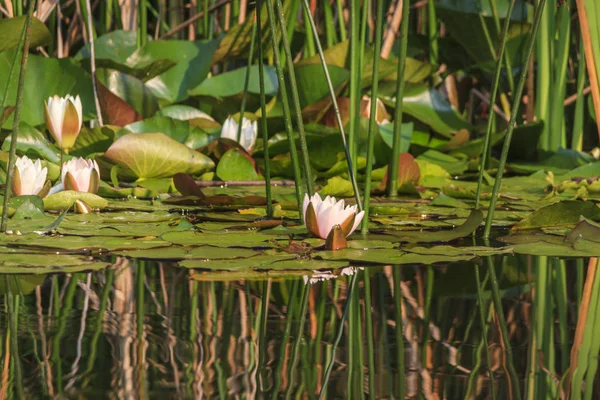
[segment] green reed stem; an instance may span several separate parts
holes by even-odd
[[[11,334],[10,335],[10,347],[11,359],[14,363],[15,377],[12,382],[17,390],[17,398],[21,399],[24,398],[21,364],[21,358],[19,355],[19,348],[18,344],[19,334],[18,330],[19,310],[19,303],[20,295],[13,295],[10,289],[8,289],[8,310]],[[9,281],[7,277],[5,281]]]
[[[289,400],[291,397],[292,390],[294,386],[300,344],[304,335],[304,327],[306,319],[307,309],[310,292],[311,284],[308,283],[303,286],[301,305],[299,317],[299,323],[296,337],[294,341],[289,367],[288,378],[288,387],[285,394],[285,399]]]
[[[261,314],[258,338],[259,342],[259,351],[258,368],[259,380],[258,385],[259,393],[264,393],[266,385],[265,379],[266,379],[265,373],[266,369],[265,357],[267,353],[268,344],[266,338],[266,334],[267,322],[271,283],[269,279],[263,281],[261,293]],[[262,0],[257,0],[257,9],[260,10],[259,3]]]
[[[510,340],[503,309],[498,280],[494,266],[493,258],[489,256],[485,258],[490,275],[490,280],[492,292],[492,297],[496,313],[504,347],[511,384],[513,391],[514,399],[521,400],[521,394],[518,376],[514,366],[512,349],[510,344]],[[520,99],[520,95],[515,97]],[[523,64],[527,65],[528,61]]]
[[[350,298],[350,308],[348,318],[348,334],[347,338],[348,356],[346,391],[349,400],[353,398],[355,394],[360,394],[359,398],[363,400],[364,394],[364,374],[362,329],[359,296],[356,290]]]
[[[267,205],[266,207],[268,219],[273,217],[272,191],[271,184],[271,170],[269,153],[267,119],[265,86],[264,69],[264,59],[262,38],[258,37],[258,57],[259,79],[260,93],[261,115],[260,121],[263,140],[264,165],[265,187]],[[261,26],[261,18],[262,0],[257,0],[256,5],[256,22],[255,26]],[[253,28],[255,35],[261,35],[261,31]]]
[[[383,341],[383,348],[384,350],[382,356],[384,360],[384,364],[387,371],[384,375],[387,375],[387,383],[389,390],[389,395],[391,400],[395,400],[393,386],[394,388],[394,376],[390,358],[392,354],[389,341],[388,333],[388,329],[384,328],[380,330]],[[385,299],[385,289],[387,282],[383,273],[378,273],[378,301],[381,326],[386,327],[388,318],[387,315],[387,305]]]
[[[114,278],[114,270],[106,270],[106,271],[104,288],[101,295],[100,306],[97,313],[96,326],[95,324],[94,332],[90,341],[90,349],[88,359],[87,368],[84,374],[86,377],[85,381],[82,383],[82,387],[86,387],[88,385],[90,378],[89,376],[93,369],[95,363],[97,352],[98,341],[104,325],[104,319],[103,317],[107,309],[108,301]]]
[[[60,309],[60,313],[56,333],[52,341],[53,348],[52,351],[52,359],[55,365],[55,370],[56,384],[58,393],[63,393],[62,362],[60,348],[61,340],[65,331],[68,317],[73,307],[73,300],[79,278],[79,274],[73,274],[68,284],[62,306]]]
[[[31,22],[34,9],[36,2],[32,0],[29,4],[28,12],[19,42],[22,47],[18,47],[11,68],[11,74],[19,54],[19,49],[22,49],[21,67],[19,77],[16,102],[15,107],[9,154],[8,166],[6,172],[6,178],[3,203],[2,216],[0,227],[0,232],[6,232],[8,221],[8,212],[10,201],[12,183],[16,159],[16,152],[17,140],[24,94],[25,75],[29,52],[29,47],[31,31]],[[3,105],[0,116],[3,116],[8,94],[8,90],[4,94]],[[10,83],[10,78],[7,84],[7,90]]]
[[[573,150],[582,151],[583,145],[583,139],[584,121],[585,117],[584,113],[585,107],[585,101],[584,90],[586,78],[586,71],[585,52],[583,42],[584,41],[580,39],[579,61],[577,79],[577,99],[575,105],[573,129],[571,147]],[[0,115],[2,115],[1,111]]]
[[[401,271],[399,266],[393,267],[393,282],[395,321],[396,347],[397,369],[398,374],[397,383],[397,399],[405,399],[405,373],[404,350],[403,322],[402,311],[402,300],[401,277]]]
[[[429,327],[431,318],[431,304],[433,295],[434,279],[434,271],[432,265],[427,265],[425,273],[425,301],[423,309],[422,332],[423,332],[421,340],[422,342],[421,361],[422,365],[427,365],[428,345],[431,336]]]
[[[254,23],[252,26],[250,47],[245,76],[244,85],[244,90],[242,96],[238,121],[237,138],[237,142],[240,143],[241,139],[242,127],[242,123],[244,118],[248,88],[250,79],[250,75],[257,33],[257,29],[258,23]],[[262,63],[262,59],[258,61]],[[265,144],[266,147],[266,141]]]
[[[279,55],[279,45],[276,33],[277,31],[276,18],[272,0],[266,0],[269,19],[273,51],[273,55],[280,91],[285,126],[289,144],[291,161],[294,173],[295,187],[298,206],[300,207],[303,200],[302,196],[303,192],[301,173],[291,120],[291,116],[288,99],[287,89],[283,73],[283,69]],[[301,212],[300,218],[303,222],[303,216]]]
[[[296,25],[297,23],[297,17],[300,5],[300,0],[290,0],[290,6],[288,14],[283,16],[288,18],[287,25],[286,23],[286,28],[281,29],[286,29],[288,41],[291,43],[293,39]],[[282,67],[285,67],[287,63],[287,59],[285,55],[285,49],[281,48],[280,51],[280,58],[282,63]]]
[[[316,52],[315,47],[315,37],[319,33],[315,34],[312,30],[308,28],[308,20],[313,18],[310,8],[303,8],[303,15],[305,24],[305,45],[304,49],[303,58],[309,58],[315,55]]]
[[[345,21],[343,15],[344,6],[343,5],[342,0],[336,0],[336,5],[338,21],[340,33],[340,40],[343,42],[347,40],[347,33]]]
[[[148,9],[147,0],[138,0],[138,19],[137,42],[137,46],[138,48],[142,47],[146,44],[147,40],[147,34],[148,30],[147,19],[148,18],[147,11]]]
[[[376,376],[375,371],[375,358],[373,344],[374,346],[374,338],[372,316],[373,316],[371,302],[371,291],[370,272],[369,267],[365,268],[363,273],[364,297],[365,311],[366,333],[367,358],[368,360],[368,376],[369,398],[374,399],[376,398],[375,379]]]
[[[499,57],[498,61],[503,59],[505,63],[507,72],[507,78],[509,86],[510,91],[514,93],[514,80],[512,66],[511,58],[509,53],[504,53],[504,57]],[[491,8],[497,35],[500,36],[501,31],[500,20],[496,4],[496,0],[489,0],[490,8]],[[512,12],[506,14],[506,19],[511,19]]]
[[[493,113],[490,113],[487,123],[483,149],[478,176],[478,183],[476,192],[475,209],[479,209],[484,174],[491,143],[492,130],[494,129],[494,118],[492,117]],[[500,41],[500,45],[498,57],[492,82],[491,92],[489,101],[492,107],[496,102],[502,67],[502,61],[505,50],[510,22],[510,18],[506,18],[504,24],[502,35]],[[515,0],[511,0],[508,7],[507,15],[511,15],[515,4]],[[514,102],[519,103],[519,101]]]
[[[285,362],[285,350],[288,343],[291,332],[293,320],[296,314],[295,310],[297,302],[296,297],[299,287],[302,282],[296,279],[293,282],[290,296],[288,300],[286,315],[286,321],[283,335],[281,341],[281,350],[274,374],[274,383],[272,395],[272,400],[275,400],[279,398],[279,389],[281,388],[282,372],[283,366]],[[267,0],[267,4],[271,1]]]
[[[331,79],[324,54],[319,38],[316,26],[311,14],[309,12],[309,23],[316,39],[317,50],[319,54],[327,82],[332,102],[332,106],[334,110],[344,149],[348,165],[348,172],[354,193],[354,197],[360,211],[364,210],[356,178],[355,170],[353,166],[353,160],[351,157],[348,145],[340,112],[337,101],[337,97]],[[305,9],[309,9],[309,5],[308,0],[303,0],[303,5]]]
[[[482,341],[485,348],[486,360],[488,371],[490,378],[490,390],[492,394],[493,399],[495,400],[496,396],[495,386],[494,379],[494,373],[492,367],[487,335],[488,335],[488,330],[484,308],[485,302],[483,299],[482,286],[480,276],[479,265],[474,264],[475,271],[475,275],[477,290],[477,297],[480,319],[482,334]]]
[[[327,47],[330,47],[337,43],[337,37],[336,30],[334,22],[332,7],[328,0],[324,4],[324,15],[325,25],[326,41]],[[316,35],[316,36],[318,40],[318,35]],[[314,35],[314,29],[313,32]]]
[[[275,0],[275,3],[282,34],[282,43],[287,61],[288,75],[290,83],[290,88],[294,109],[296,116],[296,127],[298,132],[304,168],[304,175],[306,183],[306,191],[310,197],[314,194],[313,185],[312,173],[302,115],[302,109],[300,103],[293,63],[293,57],[287,35],[285,31],[285,23],[283,6],[281,0]],[[299,202],[299,207],[302,205]]]
[[[484,238],[489,238],[496,204],[503,174],[506,163],[514,129],[516,125],[516,119],[519,113],[520,101],[524,87],[528,70],[524,66],[521,70],[519,79],[514,97],[511,113],[503,146],[500,161],[495,179],[494,185],[486,219],[484,234]],[[541,17],[547,0],[541,0],[536,10],[534,22],[532,26],[531,33],[528,39],[527,50],[523,66],[528,65],[534,48],[536,35],[539,28]]]
[[[373,48],[373,64],[371,94],[370,115],[369,123],[367,156],[365,176],[364,203],[364,210],[365,214],[362,221],[361,230],[363,234],[368,234],[370,196],[372,179],[371,175],[374,161],[374,152],[377,106],[378,78],[380,53],[381,49],[381,44],[383,33],[383,0],[377,0],[377,6],[376,17],[375,40]]]
[[[564,119],[565,111],[564,100],[566,89],[569,70],[568,72],[569,51],[571,35],[571,17],[567,0],[567,4],[562,5],[558,10],[556,17],[558,25],[558,36],[555,42],[553,72],[554,78],[552,88],[553,93],[549,107],[550,112],[549,119],[549,131],[548,146],[550,151],[555,151],[562,147],[566,147],[565,117]]]
[[[352,160],[357,160],[358,150],[358,130],[360,93],[360,80],[359,73],[360,67],[359,62],[360,58],[359,51],[360,40],[359,36],[360,8],[359,0],[350,0],[350,26],[351,30],[350,37],[350,93],[349,118],[349,126],[348,139],[350,158]],[[353,168],[356,174],[356,166],[354,163]]]
[[[553,281],[554,285],[554,300],[557,311],[558,329],[561,357],[561,372],[563,373],[568,369],[570,350],[569,346],[568,307],[567,276],[565,260],[552,259],[552,263],[554,267],[553,271],[554,277]]]
[[[434,0],[428,0],[428,23],[429,51],[429,56],[430,64],[436,68],[438,64],[439,59],[438,34],[438,27]]]
[[[333,343],[331,354],[331,359],[326,368],[320,393],[319,394],[319,400],[321,400],[325,398],[331,372],[336,361],[336,351],[343,334],[345,321],[346,321],[348,314],[352,297],[359,274],[355,273],[350,280],[346,302],[345,302],[342,316],[338,328],[337,334]]]
[[[404,78],[407,52],[407,47],[408,35],[410,2],[407,0],[402,2],[402,18],[400,26],[400,43],[397,70],[396,91],[396,99],[394,111],[393,143],[392,148],[392,158],[388,173],[389,177],[388,188],[388,196],[397,197],[398,185],[398,176],[399,160],[401,144],[401,131],[403,112],[403,95],[405,84]]]
[[[543,12],[540,20],[539,35],[537,35],[536,52],[536,83],[535,106],[535,113],[538,121],[544,121],[540,138],[540,148],[543,150],[550,150],[549,146],[550,142],[550,127],[548,126],[550,121],[550,105],[554,96],[552,77],[553,58],[554,26],[554,7],[548,7]],[[518,103],[518,97],[513,97],[513,103]],[[538,3],[536,10],[542,8],[540,3]]]

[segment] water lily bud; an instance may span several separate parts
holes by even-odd
[[[338,225],[340,231],[335,234],[336,238],[341,235],[344,238],[350,235],[359,225],[364,215],[364,211],[358,212],[357,206],[345,206],[344,200],[336,201],[334,197],[327,196],[323,201],[317,193],[311,197],[306,194],[303,203],[303,212],[305,224],[309,232],[315,236],[323,239],[327,239],[334,228]]]
[[[50,186],[46,179],[47,177],[47,167],[42,168],[41,161],[37,160],[34,162],[26,156],[16,158],[14,173],[11,188],[14,196],[31,195],[36,195],[43,197],[47,194]]]
[[[239,143],[247,152],[251,153],[256,143],[258,133],[256,121],[252,122],[249,118],[242,117],[242,126],[240,139]],[[239,125],[232,117],[228,117],[223,124],[221,133],[221,137],[233,140],[237,142],[238,129]]]
[[[386,124],[390,122],[388,114],[384,103],[377,97],[376,114],[376,123],[380,125]],[[363,96],[360,103],[360,115],[366,118],[370,118],[371,112],[371,96]]]
[[[79,96],[74,97],[69,95],[63,98],[57,95],[49,98],[47,102],[44,102],[44,115],[47,127],[58,145],[68,153],[68,150],[73,147],[82,125],[82,104]]]
[[[98,165],[95,160],[79,158],[73,158],[70,161],[63,163],[62,174],[62,183],[65,190],[72,190],[82,192],[96,193],[98,191],[100,180],[100,174]]]

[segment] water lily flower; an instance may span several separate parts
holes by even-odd
[[[248,152],[251,153],[256,143],[258,132],[256,120],[253,122],[249,119],[243,116],[241,126],[242,124],[241,134],[239,142],[242,147]],[[221,137],[233,140],[237,142],[238,129],[239,125],[232,117],[228,117],[223,124],[221,133]]]
[[[63,163],[62,174],[62,185],[65,190],[72,190],[82,192],[96,193],[98,191],[100,180],[100,172],[97,162],[94,160],[79,158],[73,158],[70,161]]]
[[[15,164],[15,168],[11,187],[13,195],[17,196],[28,195],[36,195],[43,198],[48,192],[50,188],[49,182],[47,182],[47,168],[42,166],[39,159],[34,162],[26,156],[17,158]]]
[[[315,236],[323,239],[327,239],[326,247],[330,249],[344,248],[346,244],[345,240],[358,226],[362,220],[364,215],[364,211],[358,212],[357,206],[345,206],[344,200],[337,201],[334,197],[327,196],[323,201],[317,193],[310,198],[306,193],[303,203],[303,213],[306,226],[309,232]]]
[[[68,94],[65,98],[56,95],[49,98],[47,102],[44,102],[44,115],[47,127],[58,145],[68,154],[69,149],[73,147],[82,125],[82,104],[79,96],[74,97]]]

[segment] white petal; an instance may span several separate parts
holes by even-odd
[[[310,204],[310,199],[307,193],[306,192],[304,197],[303,204],[303,210],[302,214],[304,218],[305,222],[306,220],[306,212],[309,202]]]
[[[353,226],[351,230],[348,235],[348,236],[354,232],[361,222],[364,216],[364,211],[362,211],[357,214],[356,215]]]
[[[237,133],[238,125],[232,117],[228,117],[223,124],[221,133],[221,137],[230,139],[236,141],[237,141]]]

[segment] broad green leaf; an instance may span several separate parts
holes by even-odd
[[[361,263],[370,263],[387,265],[394,264],[421,264],[430,265],[436,263],[446,263],[463,261],[467,261],[476,257],[473,255],[443,255],[439,254],[433,255],[428,254],[424,255],[420,254],[406,253],[398,249],[371,249],[367,250],[353,249],[344,249],[336,251],[324,251],[313,255],[313,258],[328,260],[346,260]]]
[[[249,158],[236,148],[231,148],[222,156],[217,166],[216,173],[219,178],[224,181],[250,181],[260,179],[254,168]]]
[[[109,262],[95,261],[89,261],[89,258],[71,255],[43,254],[12,254],[2,254],[0,262],[0,269],[3,274],[45,274],[50,272],[55,273],[59,272],[70,273],[88,270],[99,270],[109,266]]]
[[[81,200],[93,208],[101,209],[105,208],[108,204],[106,200],[99,196],[91,193],[66,190],[68,191],[62,191],[51,195],[43,199],[44,203],[44,208],[47,210],[53,210],[60,211],[68,209],[73,205],[76,200]]]
[[[60,150],[55,147],[41,132],[24,122],[19,125],[19,132],[17,138],[17,153],[21,155],[26,155],[31,159],[42,158],[56,164],[60,164]],[[1,147],[3,151],[9,151],[11,142],[11,136],[8,136]]]
[[[460,160],[450,155],[445,154],[440,152],[436,150],[428,150],[417,157],[417,161],[425,161],[430,163],[435,164],[441,167],[445,170],[452,175],[459,175],[463,173],[467,170],[468,164],[466,160]]]
[[[230,71],[224,72],[215,76],[210,77],[205,80],[197,87],[190,90],[189,94],[195,96],[207,96],[219,98],[233,96],[243,92],[244,91],[245,79],[248,66]],[[277,95],[278,87],[278,83],[275,68],[268,65],[264,67],[265,91],[266,95],[271,96]],[[248,86],[248,92],[258,94],[260,94],[259,77],[259,65],[252,65],[250,68],[250,74]]]
[[[115,139],[115,132],[120,128],[108,125],[107,125],[90,128],[83,126],[73,148],[71,150],[69,154],[75,157],[86,157],[94,153],[103,153],[111,146]]]
[[[91,79],[87,73],[71,59],[67,58],[59,59],[33,55],[29,55],[25,77],[25,82],[31,82],[24,85],[23,96],[23,104],[21,112],[21,121],[33,126],[44,124],[43,103],[50,97],[55,95],[64,96],[69,93],[73,96],[80,95],[82,103],[84,117],[95,115],[95,107]],[[10,65],[14,56],[14,51],[7,51],[0,54],[0,65],[5,66],[0,69],[0,98],[4,96]],[[8,96],[8,104],[15,104],[16,100],[17,85],[15,83],[10,85]],[[13,114],[5,122],[3,127],[9,130],[12,126]]]
[[[23,15],[11,18],[0,19],[0,42],[0,53],[9,50],[17,48],[22,31],[27,17]],[[30,48],[34,48],[39,46],[43,46],[47,44],[52,40],[52,36],[47,27],[41,21],[34,17],[31,21],[30,28]]]
[[[97,78],[104,86],[130,106],[143,118],[153,116],[158,109],[158,101],[146,84],[134,77],[118,71],[110,69],[105,69],[101,68],[97,70]],[[103,106],[103,113],[106,112]]]
[[[162,235],[160,239],[179,245],[195,245],[199,246],[203,245],[214,246],[223,248],[232,247],[250,248],[267,247],[276,247],[271,240],[282,239],[287,239],[287,235],[270,235],[259,233],[252,231],[229,231],[226,233],[212,233],[208,234],[200,232],[187,231],[183,232],[170,232]]]
[[[591,202],[575,200],[565,200],[539,208],[526,218],[512,227],[513,230],[534,229],[538,229],[544,227],[573,226],[580,221],[580,216],[594,220],[600,220],[600,208]]]
[[[340,177],[335,176],[327,180],[327,184],[318,192],[324,196],[328,195],[336,197],[353,197],[354,193],[353,187],[351,182]]]
[[[412,232],[408,231],[396,232],[394,234],[398,241],[414,243],[439,242],[447,242],[464,237],[474,232],[480,225],[483,220],[483,213],[478,210],[473,210],[467,219],[462,225],[450,230],[444,230],[436,232],[426,232],[418,231]]]
[[[189,90],[198,86],[206,77],[209,71],[212,57],[218,45],[218,41],[199,41],[157,40],[149,43],[132,54],[127,60],[128,65],[145,65],[160,59],[167,59],[177,63],[174,67],[145,83],[155,95],[167,103],[173,103],[181,101],[189,97]]]
[[[405,89],[403,100],[403,108],[404,112],[416,118],[422,122],[428,125],[434,130],[445,137],[450,138],[452,133],[464,129],[470,130],[470,124],[461,117],[442,96],[437,90],[428,87],[424,85],[407,85]],[[383,102],[391,107],[395,107],[395,83],[391,83],[383,82],[378,95]]]
[[[162,133],[150,133],[136,134],[132,133],[121,137],[111,145],[103,157],[111,163],[123,168],[125,176],[141,179],[166,178],[174,175],[179,172],[186,173],[192,175],[198,175],[214,167],[214,163],[206,156],[187,147]]]
[[[180,143],[184,144],[191,148],[196,149],[204,146],[217,138],[217,135],[210,135],[205,131],[199,127],[190,125],[189,121],[184,121],[163,116],[157,116],[130,124],[124,127],[125,129],[117,133],[118,138],[129,132],[138,133],[149,133],[160,132]]]

